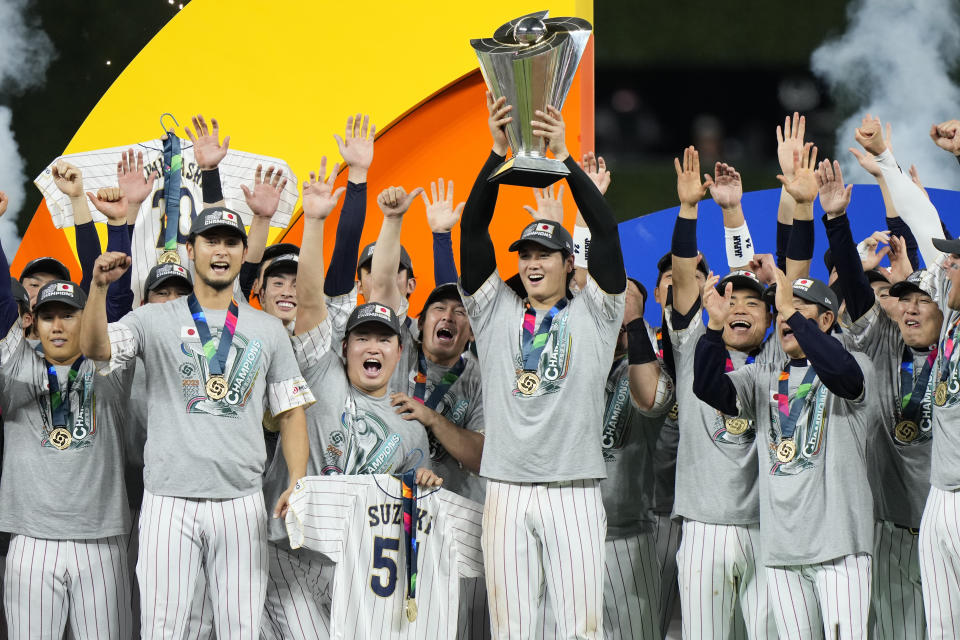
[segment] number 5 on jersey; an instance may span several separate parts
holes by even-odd
[[[392,596],[396,588],[397,576],[397,563],[393,558],[383,554],[387,552],[399,552],[400,542],[398,538],[386,538],[377,536],[374,540],[372,567],[372,573],[370,583],[372,591],[378,596],[386,598]],[[387,570],[386,580],[384,583],[384,576],[376,572],[383,569]]]

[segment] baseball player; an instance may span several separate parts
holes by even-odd
[[[36,350],[25,341],[10,288],[0,292],[0,305],[4,306],[5,337],[0,343],[0,402],[4,410],[4,459],[0,496],[0,529],[12,534],[4,575],[4,604],[9,638],[61,638],[68,622],[74,639],[105,637],[127,640],[132,632],[126,550],[129,516],[123,479],[123,444],[119,429],[124,420],[130,374],[118,372],[106,377],[95,375],[95,365],[80,354],[80,323],[86,297],[78,283],[54,279],[40,288],[33,314],[41,346]],[[0,264],[0,284],[10,282],[5,256]]]
[[[934,275],[920,270],[889,288],[889,295],[898,302],[899,310],[891,320],[863,270],[845,211],[850,199],[850,189],[844,187],[839,163],[822,162],[817,171],[821,203],[826,213],[824,221],[848,317],[846,336],[854,348],[869,356],[875,367],[882,427],[868,445],[876,520],[873,572],[874,636],[881,639],[926,637],[917,535],[929,487],[932,435],[931,414],[935,381],[932,374],[943,317],[937,304]]]
[[[323,224],[344,190],[332,190],[337,168],[324,180],[325,162],[318,180],[312,173],[310,182],[304,184],[304,235],[298,274],[298,307],[293,342],[298,364],[310,387],[324,390],[324,401],[307,410],[311,453],[307,467],[309,475],[389,473],[408,469],[413,451],[428,452],[426,433],[421,424],[403,419],[390,407],[388,384],[404,350],[399,340],[400,322],[393,310],[378,302],[357,306],[345,325],[346,335],[339,349],[331,348],[332,329],[323,292]],[[270,579],[267,598],[267,621],[262,629],[270,637],[327,637],[330,611],[325,611],[329,575],[323,568],[330,562],[310,551],[292,550],[281,520],[270,521]],[[281,494],[290,482],[284,452],[278,451],[265,480],[265,495],[270,499]]]
[[[714,286],[718,278],[708,280],[703,303],[710,316],[708,328],[697,346],[694,386],[696,395],[727,416],[752,419],[763,441],[758,447],[760,467],[761,548],[774,617],[781,638],[835,638],[838,629],[841,638],[867,638],[870,603],[871,555],[873,548],[873,505],[867,470],[865,444],[872,435],[879,417],[872,399],[872,365],[865,355],[847,352],[842,343],[830,334],[838,305],[835,295],[822,281],[800,278],[791,285],[778,269],[776,293],[777,334],[786,355],[780,362],[754,363],[730,372],[725,366],[726,354],[722,334],[731,317],[732,285],[727,283],[722,296]]]
[[[296,367],[288,337],[279,320],[237,302],[232,293],[245,251],[246,233],[237,213],[221,208],[204,211],[194,219],[187,246],[196,271],[193,294],[164,304],[142,306],[108,327],[105,315],[105,290],[129,265],[129,257],[106,253],[98,259],[90,296],[90,313],[83,327],[82,340],[86,356],[104,363],[102,372],[125,368],[135,356],[142,358],[148,390],[147,437],[145,446],[144,497],[140,531],[141,555],[137,570],[142,602],[156,602],[142,611],[141,629],[144,637],[181,638],[198,576],[202,570],[211,593],[217,636],[255,635],[260,627],[267,576],[266,529],[267,509],[260,490],[265,457],[261,421],[266,409],[279,423],[290,478],[304,476],[308,448],[304,409],[314,398]],[[272,508],[277,515],[284,513],[291,485]],[[245,596],[250,604],[236,612],[229,604]],[[171,575],[170,564],[181,570]]]
[[[699,258],[696,242],[697,203],[709,187],[722,208],[739,211],[740,177],[718,165],[717,178],[701,185],[698,153],[691,147],[684,151],[683,165],[676,161],[681,208],[674,230],[672,249],[672,303],[667,305],[666,321],[676,369],[679,439],[677,457],[674,515],[682,521],[682,535],[677,557],[684,637],[727,638],[745,626],[749,638],[766,638],[775,634],[774,623],[769,614],[766,579],[759,565],[760,525],[756,462],[756,429],[748,420],[728,420],[693,394],[693,368],[697,341],[706,329],[702,319],[700,286],[696,277]],[[764,287],[754,272],[736,269],[721,281],[732,286],[734,309],[722,331],[729,371],[769,357],[775,349],[764,338],[771,319],[763,299]]]
[[[476,337],[483,384],[483,400],[486,429],[481,474],[488,479],[484,516],[483,545],[493,638],[532,638],[536,632],[539,602],[545,579],[563,638],[602,638],[603,620],[602,588],[606,521],[598,481],[607,475],[596,431],[603,418],[604,381],[610,366],[623,314],[625,275],[615,219],[598,190],[565,149],[563,116],[555,109],[537,113],[536,134],[548,140],[550,151],[569,168],[568,185],[592,233],[592,250],[606,259],[591,261],[585,288],[570,301],[566,295],[573,268],[573,243],[569,233],[555,222],[540,220],[528,225],[510,249],[518,252],[519,276],[527,298],[522,299],[500,279],[488,228],[494,212],[498,187],[486,179],[503,160],[508,148],[505,128],[511,107],[486,94],[493,148],[470,193],[461,222],[461,293]]]
[[[430,640],[447,640],[456,636],[459,578],[483,575],[483,559],[480,547],[482,506],[445,490],[429,490],[440,481],[425,469],[417,469],[417,486],[403,486],[413,473],[405,474],[403,483],[388,475],[306,477],[291,496],[291,509],[285,518],[293,547],[307,546],[336,562],[333,590],[332,637],[347,640],[398,640],[412,637]]]

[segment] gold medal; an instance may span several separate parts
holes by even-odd
[[[221,400],[227,395],[228,389],[226,378],[222,375],[216,374],[217,375],[212,375],[207,379],[205,388],[207,397],[212,400]]]
[[[678,417],[678,404],[676,403],[675,402],[668,413],[668,417],[673,420],[676,420]]]
[[[409,622],[414,622],[417,618],[418,612],[418,608],[415,599],[409,597],[406,602],[406,616]]]
[[[905,443],[911,442],[917,438],[919,434],[919,430],[917,424],[909,420],[903,420],[898,423],[895,428],[895,435],[898,440]]]
[[[778,461],[782,463],[787,463],[793,460],[796,454],[796,444],[792,438],[781,441],[777,448],[776,453]]]
[[[72,435],[66,428],[56,428],[51,432],[49,440],[52,445],[59,450],[64,450],[68,448],[72,441]]]
[[[517,377],[517,388],[523,395],[531,395],[536,392],[540,384],[540,378],[535,372],[529,371],[524,371]]]
[[[742,435],[748,430],[749,426],[748,420],[741,418],[727,418],[725,421],[725,427],[728,433],[732,435]]]
[[[935,390],[935,395],[934,400],[936,405],[941,407],[946,404],[948,391],[948,386],[946,382],[940,382],[937,386]]]
[[[181,264],[180,256],[177,250],[167,250],[162,253],[158,260],[158,264]]]

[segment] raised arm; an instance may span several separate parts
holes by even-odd
[[[742,183],[740,175],[733,166],[717,162],[709,189],[711,196],[722,210],[727,261],[730,270],[746,268],[754,256],[752,239],[741,207],[742,193]]]
[[[85,305],[81,320],[80,348],[82,353],[89,359],[97,361],[111,361],[112,350],[108,329],[106,305],[107,291],[110,285],[118,280],[129,267],[131,262],[130,256],[119,253],[106,253],[97,258],[94,267],[91,289]]]
[[[696,396],[725,415],[734,416],[738,415],[737,394],[735,386],[725,374],[725,365],[727,352],[721,337],[731,310],[732,284],[728,283],[722,296],[716,289],[719,277],[711,273],[704,286],[703,307],[707,310],[709,319],[707,329],[697,344],[695,352],[693,391]]]
[[[684,150],[682,166],[679,158],[674,160],[677,177],[677,189],[680,202],[680,210],[674,227],[671,247],[672,261],[673,311],[679,315],[686,316],[700,297],[700,288],[696,278],[697,264],[699,260],[696,233],[698,203],[705,194],[711,183],[708,175],[706,183],[701,183],[699,155],[695,147],[691,146]]]
[[[87,196],[93,204],[107,219],[107,227],[108,237],[107,252],[120,253],[131,256],[131,237],[128,231],[127,218],[130,206],[126,196],[118,186],[98,190],[96,195],[88,192]],[[118,320],[131,310],[134,298],[131,286],[131,270],[127,269],[109,288],[106,301],[108,322],[113,322]],[[88,270],[84,264],[84,280],[89,282],[92,277],[94,267],[92,262]],[[99,238],[96,242],[97,257],[99,255]]]
[[[575,272],[573,277],[578,289],[582,289],[586,284],[586,278],[588,271],[591,236],[590,230],[579,209],[576,215],[573,235]],[[593,181],[600,193],[604,196],[611,183],[612,177],[606,165],[604,158],[591,151],[583,155],[580,165],[588,177]],[[557,204],[561,211],[561,225],[562,223],[562,186],[558,195]],[[541,200],[537,199],[538,209],[541,208]]]
[[[153,191],[154,183],[159,174],[154,170],[148,176],[144,176],[144,158],[142,150],[136,153],[131,148],[122,154],[117,166],[117,174],[118,186],[127,199],[127,220],[128,230],[131,235],[142,204]]]
[[[54,183],[61,192],[70,198],[71,206],[73,211],[78,259],[82,271],[81,288],[88,292],[94,262],[101,252],[100,241],[90,213],[88,201],[84,193],[82,172],[79,168],[61,159],[52,167],[52,175]]]
[[[192,144],[196,161],[201,172],[201,181],[203,208],[225,205],[218,166],[228,152],[230,137],[226,135],[221,144],[219,134],[219,124],[215,117],[211,119],[210,127],[203,116],[199,114],[191,119],[196,133],[186,126],[185,131]]]
[[[776,131],[777,143],[777,154],[782,174],[789,179],[793,179],[793,155],[795,150],[802,151],[804,146],[805,124],[805,117],[794,112],[793,117],[786,116],[783,127],[778,126]],[[786,257],[796,206],[796,202],[785,188],[781,187],[777,219],[776,257],[777,267],[786,271]]]
[[[324,284],[326,296],[335,297],[349,293],[355,286],[359,248],[365,220],[367,191],[367,175],[373,159],[374,151],[375,126],[369,123],[369,116],[357,114],[355,118],[351,116],[347,118],[344,138],[334,136],[344,160],[348,167],[348,182],[345,200],[339,217],[334,247]]]
[[[431,188],[432,202],[425,192],[421,194],[426,210],[426,215],[433,237],[434,277],[436,285],[447,283],[456,283],[458,278],[452,247],[451,231],[460,219],[465,203],[461,202],[454,207],[454,198],[453,194],[454,184],[450,179],[445,188],[443,178],[439,178],[437,182],[431,182]]]
[[[324,292],[324,276],[323,237],[325,220],[334,209],[345,188],[333,189],[339,166],[335,165],[329,176],[325,180],[326,164],[326,156],[321,161],[319,173],[310,172],[308,181],[303,182],[303,195],[302,200],[304,224],[297,278],[297,313],[294,331],[296,335],[307,333],[325,320],[327,316],[326,298]]]
[[[282,171],[270,165],[264,174],[262,165],[258,164],[254,174],[254,181],[252,190],[246,185],[240,185],[246,202],[254,215],[248,231],[248,249],[240,277],[240,288],[244,295],[249,299],[259,271],[259,266],[262,261],[268,238],[270,222],[278,207],[287,179],[283,178]]]
[[[665,380],[661,383],[661,377],[668,377],[661,369],[654,346],[651,342],[646,325],[642,317],[644,304],[643,296],[636,287],[627,286],[623,327],[627,336],[627,350],[629,387],[633,400],[640,410],[645,413],[658,409],[664,409],[663,405],[666,400],[662,395],[665,388],[668,392],[672,385]],[[661,406],[656,407],[659,399]]]
[[[11,289],[11,279],[8,260],[1,244],[0,246],[0,336],[5,336],[14,325],[19,317],[19,310]],[[0,190],[0,219],[7,210],[9,200],[4,192]]]
[[[513,120],[509,113],[512,109],[504,97],[495,100],[489,90],[486,94],[488,114],[488,124],[493,140],[493,146],[490,154],[480,170],[465,204],[461,221],[460,256],[461,273],[460,282],[462,288],[470,296],[496,271],[495,248],[489,233],[489,225],[492,219],[498,195],[498,185],[487,180],[492,171],[503,161],[508,150],[508,145],[505,126]]]
[[[787,247],[786,264],[786,273],[791,282],[796,279],[808,277],[814,248],[813,203],[817,195],[817,185],[814,169],[816,165],[817,148],[810,143],[805,143],[801,150],[793,149],[793,175],[789,177],[781,174],[777,176],[786,191],[796,203],[790,237]]]
[[[399,268],[401,252],[401,232],[403,216],[415,198],[423,192],[423,188],[416,188],[409,194],[401,187],[388,187],[379,194],[377,202],[384,216],[379,236],[375,246],[371,262],[371,272],[372,288],[370,301],[377,301],[390,307],[398,313],[404,302],[404,292],[397,286],[397,275]]]

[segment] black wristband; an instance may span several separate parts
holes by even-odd
[[[697,226],[697,220],[678,217],[675,223],[672,239],[671,251],[673,255],[682,258],[694,258],[698,256],[697,240],[696,236]]]
[[[210,170],[202,170],[201,175],[202,198],[204,203],[217,203],[224,199],[222,191],[222,187],[218,167]]]
[[[631,365],[640,365],[655,361],[657,358],[656,353],[647,333],[646,326],[642,318],[639,318],[632,321],[625,326],[628,344],[628,363]]]

